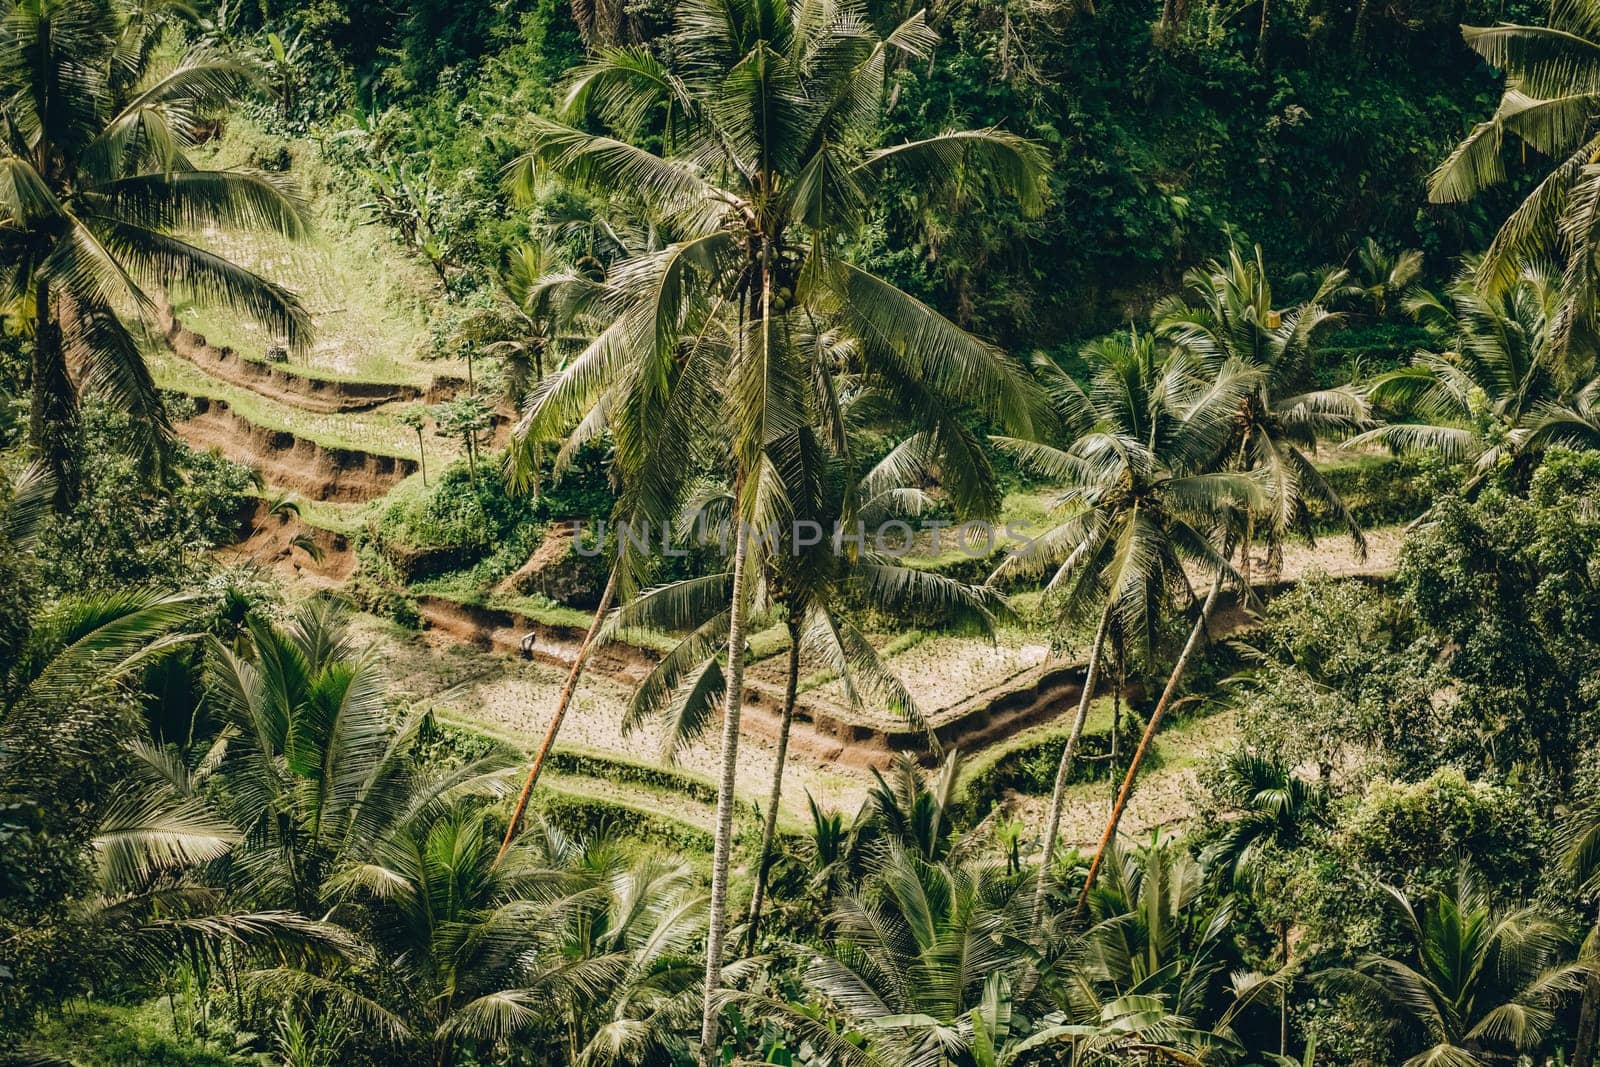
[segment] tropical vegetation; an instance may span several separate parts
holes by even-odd
[[[485,2],[8,0],[0,14],[0,993],[0,1064],[525,1067],[768,1063],[824,1067],[1037,1067],[1085,1064],[1594,1067],[1600,1024],[1600,341],[1597,314],[1597,2],[1385,8],[1379,5],[828,0],[516,0]]]

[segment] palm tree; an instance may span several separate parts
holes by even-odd
[[[1358,296],[1371,305],[1374,317],[1379,320],[1387,318],[1389,311],[1408,295],[1420,276],[1423,263],[1422,253],[1415,249],[1404,249],[1392,253],[1383,248],[1374,238],[1366,237],[1357,249],[1353,281],[1349,288]]]
[[[1204,865],[1240,889],[1251,888],[1259,895],[1264,893],[1265,857],[1268,847],[1295,848],[1310,829],[1326,824],[1330,793],[1326,779],[1307,780],[1280,762],[1239,749],[1229,755],[1223,763],[1217,792],[1231,811],[1219,837],[1207,847],[1203,855]],[[1280,1055],[1288,1055],[1289,942],[1290,916],[1281,912],[1277,928],[1279,970],[1284,979],[1280,991]]]
[[[1253,541],[1259,536],[1268,542],[1268,566],[1277,567],[1283,541],[1292,530],[1312,536],[1311,500],[1320,503],[1346,526],[1359,553],[1367,548],[1359,525],[1304,451],[1328,439],[1348,436],[1369,423],[1366,400],[1353,388],[1320,389],[1313,386],[1315,333],[1334,318],[1319,301],[1341,282],[1339,271],[1323,279],[1311,301],[1288,310],[1276,310],[1259,246],[1249,261],[1234,246],[1226,265],[1219,262],[1189,273],[1185,301],[1167,301],[1155,312],[1158,329],[1217,376],[1245,367],[1253,374],[1212,465],[1248,475],[1263,486],[1266,492],[1242,501],[1241,593],[1253,597],[1250,554]],[[1114,838],[1144,760],[1206,628],[1223,584],[1219,571],[1127,768],[1089,870],[1077,910],[1080,914],[1107,848]]]
[[[1115,846],[1108,854],[1105,877],[1090,893],[1088,912],[1092,924],[1084,934],[1081,955],[1061,978],[1058,996],[1069,1019],[1088,1021],[1104,1016],[1109,1004],[1160,1008],[1148,1026],[1150,1033],[1198,1054],[1210,1049],[1237,1046],[1230,1027],[1240,1011],[1273,984],[1260,976],[1228,973],[1235,956],[1231,932],[1233,899],[1212,902],[1205,892],[1208,871],[1177,839],[1167,838],[1127,852]]]
[[[647,358],[626,367],[609,367],[599,380],[594,377],[596,348],[619,315],[634,314],[641,295],[607,274],[606,266],[592,256],[588,271],[544,277],[528,289],[527,300],[553,318],[545,329],[558,332],[564,325],[596,336],[563,364],[530,400],[513,432],[507,472],[513,489],[536,489],[544,467],[544,442],[562,439],[552,465],[554,477],[562,477],[582,448],[607,435],[618,446],[612,450],[613,481],[621,485],[610,528],[649,529],[673,516],[686,462],[704,428],[717,420],[712,376],[722,362],[710,336],[703,337],[688,359],[662,362]],[[635,590],[648,570],[644,548],[630,538],[614,538],[612,566],[589,626],[574,657],[542,742],[531,762],[501,844],[500,856],[511,847],[533,790],[552,750],[590,655],[603,643],[602,626],[616,598]],[[564,406],[543,400],[546,387],[559,379],[581,395]],[[634,248],[653,251],[647,242],[631,243],[608,226],[608,244],[624,258]],[[638,277],[622,269],[621,280]]]
[[[1581,991],[1593,967],[1589,962],[1565,962],[1573,945],[1564,927],[1530,907],[1497,909],[1475,876],[1463,867],[1455,883],[1418,909],[1401,889],[1383,886],[1399,913],[1412,950],[1407,958],[1367,956],[1352,971],[1330,971],[1329,978],[1370,990],[1390,1005],[1396,1016],[1422,1033],[1427,1046],[1403,1062],[1403,1067],[1427,1067],[1438,1064],[1484,1064],[1536,1050],[1556,1023],[1556,1010],[1564,999]]]
[[[1410,365],[1379,376],[1368,387],[1373,404],[1396,411],[1401,418],[1353,438],[1352,445],[1376,440],[1400,451],[1433,451],[1452,461],[1468,463],[1473,473],[1467,485],[1474,486],[1506,460],[1518,461],[1541,443],[1531,439],[1536,428],[1565,404],[1579,404],[1583,376],[1563,372],[1552,345],[1564,298],[1557,279],[1541,267],[1525,266],[1510,285],[1494,295],[1485,295],[1470,276],[1458,278],[1447,290],[1448,303],[1428,293],[1419,293],[1407,301],[1408,309],[1432,332],[1439,350],[1416,353]],[[1554,425],[1548,425],[1540,440],[1562,438]]]
[[[199,761],[196,788],[215,776],[218,809],[241,832],[244,843],[228,860],[233,884],[253,899],[280,901],[305,914],[323,915],[329,907],[328,881],[342,865],[395,834],[414,811],[467,792],[499,793],[504,785],[494,773],[505,768],[507,756],[499,751],[438,776],[416,766],[412,755],[428,717],[415,713],[396,729],[389,717],[381,674],[372,655],[359,653],[334,602],[315,597],[301,604],[286,627],[253,616],[247,622],[249,641],[242,654],[213,639],[208,662],[209,699],[226,728]]]
[[[964,409],[1025,429],[1033,410],[1026,378],[999,353],[888,282],[848,262],[838,252],[863,223],[889,173],[918,176],[927,188],[949,190],[958,174],[964,195],[1011,192],[1029,212],[1042,209],[1043,164],[1036,148],[995,130],[953,132],[876,151],[888,65],[897,55],[927,56],[933,37],[920,14],[880,38],[859,7],[813,0],[776,8],[751,0],[717,4],[699,0],[682,6],[663,59],[641,48],[607,48],[578,72],[565,98],[573,114],[592,113],[620,135],[610,136],[536,119],[534,149],[513,166],[513,180],[530,187],[536,163],[578,182],[636,197],[672,232],[672,244],[618,268],[620,287],[631,294],[604,333],[560,375],[550,377],[534,404],[535,420],[577,418],[626,369],[663,391],[680,364],[714,357],[723,370],[701,383],[721,395],[727,454],[736,507],[726,700],[708,944],[702,1058],[709,1062],[715,1042],[714,999],[726,930],[726,900],[749,593],[755,584],[747,526],[758,519],[758,476],[767,446],[801,426],[828,426],[824,439],[837,453],[844,450],[830,350],[800,341],[836,330],[850,342],[857,369],[932,426],[930,452],[974,451],[973,435],[957,415]],[[659,131],[660,155],[637,145],[645,130]],[[972,485],[972,496],[993,502],[993,486]],[[671,456],[679,474],[689,467],[687,452]],[[660,444],[618,441],[619,451]]]
[[[547,367],[582,349],[594,332],[585,328],[595,325],[584,315],[591,301],[603,291],[604,269],[594,257],[584,257],[590,269],[568,266],[563,248],[548,236],[519,243],[507,251],[494,277],[515,328],[514,335],[487,345],[486,352],[500,357],[506,366],[505,387],[507,399],[521,409],[530,389],[543,380]]]
[[[195,598],[126,591],[62,601],[39,613],[23,645],[6,662],[0,704],[0,808],[23,821],[19,844],[37,835],[59,864],[62,849],[82,841],[93,877],[90,892],[38,917],[36,936],[43,945],[58,939],[78,952],[98,947],[130,976],[166,975],[179,960],[199,970],[225,957],[230,967],[250,957],[285,967],[316,961],[325,966],[360,958],[360,943],[336,926],[272,907],[240,910],[207,875],[237,847],[242,835],[198,796],[175,781],[169,754],[129,735],[128,699],[144,667],[193,640],[183,632],[197,618]],[[7,509],[6,533],[15,545],[27,539],[27,512],[38,513],[51,491],[47,476],[35,475],[15,487]],[[340,1004],[354,1013],[365,1011],[358,998],[344,998]]]
[[[1309,828],[1324,823],[1330,798],[1326,781],[1305,779],[1282,764],[1242,749],[1232,752],[1223,763],[1217,791],[1233,813],[1224,826],[1220,837],[1206,849],[1206,864],[1237,886],[1251,885],[1258,877],[1261,852],[1270,845],[1294,847]]]
[[[1311,501],[1317,501],[1345,524],[1359,552],[1366,552],[1362,531],[1340,498],[1305,453],[1327,439],[1348,436],[1369,423],[1367,402],[1352,388],[1316,389],[1313,384],[1315,333],[1335,318],[1320,302],[1343,283],[1343,271],[1325,276],[1309,302],[1287,310],[1277,310],[1259,246],[1248,261],[1235,245],[1226,262],[1187,272],[1185,294],[1163,302],[1154,313],[1158,331],[1216,376],[1245,367],[1254,375],[1209,466],[1248,474],[1264,485],[1265,493],[1245,502],[1240,543],[1242,594],[1252,596],[1251,548],[1258,535],[1268,542],[1268,567],[1276,567],[1283,541],[1292,530],[1312,536]],[[1140,769],[1203,634],[1223,584],[1219,571],[1127,768],[1092,861],[1077,910],[1081,915],[1104,856],[1114,838]]]
[[[809,434],[798,434],[768,450],[775,460],[772,476],[811,481],[811,490],[796,486],[785,494],[805,507],[794,514],[796,523],[809,523],[816,537],[801,537],[766,559],[765,598],[782,611],[788,635],[787,669],[773,776],[756,864],[756,883],[749,910],[746,945],[756,946],[776,830],[788,744],[797,702],[802,657],[809,657],[837,675],[852,706],[861,707],[870,699],[921,730],[928,727],[912,695],[849,617],[856,611],[879,611],[891,615],[933,610],[950,623],[973,625],[989,633],[1000,605],[992,592],[895,562],[862,544],[834,539],[833,531],[876,528],[889,517],[921,509],[928,501],[921,490],[904,483],[906,457],[915,452],[916,440],[904,442],[859,478],[850,479],[842,461],[828,459]],[[622,726],[628,731],[647,721],[664,720],[664,750],[668,759],[701,735],[725,696],[724,672],[719,657],[726,631],[729,575],[725,572],[668,584],[634,599],[614,616],[608,630],[642,628],[687,634],[638,685]],[[695,496],[693,520],[730,512],[733,501],[719,493]]]
[[[865,880],[836,899],[828,944],[805,953],[804,985],[836,1016],[843,1034],[779,999],[747,994],[731,998],[754,1014],[775,1019],[797,1037],[841,1064],[899,1063],[941,1065],[982,1062],[978,1057],[1024,1035],[1021,1018],[1015,1034],[1011,1030],[1013,1008],[1025,1002],[1037,980],[1027,942],[1026,892],[1004,866],[959,856],[935,863],[894,842],[874,859]]]
[[[1052,866],[1068,780],[1100,672],[1107,634],[1114,621],[1134,644],[1149,649],[1161,612],[1176,590],[1188,588],[1185,559],[1215,573],[1217,585],[1235,572],[1210,537],[1240,501],[1253,498],[1255,487],[1243,476],[1209,467],[1222,448],[1235,413],[1254,384],[1255,374],[1230,365],[1210,378],[1184,353],[1162,361],[1149,334],[1097,341],[1084,348],[1095,374],[1087,392],[1051,363],[1039,367],[1071,438],[1064,446],[1012,439],[1000,440],[1028,468],[1069,485],[1058,504],[1068,518],[1003,560],[989,581],[1054,572],[1045,590],[1058,598],[1063,619],[1079,618],[1100,607],[1077,711],[1056,773],[1033,907],[1035,921],[1041,915]]]
[[[1186,273],[1184,293],[1161,302],[1154,314],[1156,332],[1216,373],[1230,363],[1258,371],[1255,388],[1245,396],[1217,461],[1223,467],[1257,472],[1266,483],[1268,512],[1247,512],[1239,569],[1248,583],[1252,574],[1251,548],[1258,536],[1268,542],[1268,568],[1276,567],[1283,539],[1293,530],[1309,537],[1314,533],[1310,503],[1320,504],[1347,528],[1359,551],[1366,551],[1362,532],[1336,491],[1328,484],[1307,454],[1327,442],[1348,437],[1370,424],[1367,400],[1353,387],[1318,388],[1315,382],[1317,334],[1339,319],[1323,303],[1344,284],[1342,270],[1323,277],[1309,302],[1277,310],[1259,245],[1249,259],[1234,245],[1226,262],[1215,261]]]
[[[1591,802],[1576,809],[1561,829],[1562,865],[1578,879],[1580,892],[1593,905],[1600,897],[1600,804]],[[1600,1036],[1600,970],[1592,970],[1586,977],[1578,1018],[1572,1062],[1573,1067],[1593,1067],[1597,1040]],[[1596,919],[1584,944],[1581,953],[1592,961],[1600,952],[1600,918]]]
[[[464,970],[447,987],[452,1012],[439,1026],[436,1048],[463,1042],[503,1042],[533,1026],[548,1027],[564,1039],[564,1053],[550,1058],[561,1063],[648,1062],[686,1052],[681,1035],[698,1016],[702,967],[694,950],[704,933],[706,891],[689,866],[647,853],[636,855],[607,838],[576,839],[541,821],[498,863],[493,859],[491,838],[475,839],[469,849],[435,850],[442,858],[469,857],[457,879],[465,886],[501,885],[459,923],[430,918],[451,957],[482,972],[467,980]],[[505,975],[513,984],[483,987],[483,980]],[[381,887],[387,876],[375,871],[370,883]],[[440,897],[448,892],[420,882]]]
[[[1495,298],[1515,284],[1526,263],[1553,259],[1563,267],[1558,287],[1559,310],[1550,327],[1550,346],[1554,353],[1563,353],[1576,327],[1592,328],[1597,271],[1596,211],[1600,209],[1600,172],[1590,164],[1600,145],[1600,130],[1593,105],[1600,62],[1595,55],[1600,14],[1592,0],[1550,6],[1547,26],[1500,24],[1488,27],[1462,27],[1466,44],[1506,76],[1503,93],[1495,113],[1470,131],[1429,178],[1429,199],[1441,203],[1465,202],[1508,179],[1505,157],[1508,136],[1548,160],[1544,175],[1504,221],[1473,275],[1488,297]]]
[[[868,840],[889,840],[930,862],[940,861],[949,855],[957,830],[952,818],[957,786],[962,766],[959,752],[953,750],[945,756],[936,774],[924,774],[913,757],[905,753],[897,755],[888,778],[878,769],[873,770],[874,783],[856,823],[869,834]]]
[[[254,316],[298,345],[309,332],[306,313],[288,290],[179,235],[206,227],[265,229],[293,237],[303,230],[302,208],[275,180],[254,171],[198,169],[188,158],[195,118],[225,109],[254,79],[249,67],[199,50],[167,67],[158,66],[153,45],[171,17],[130,19],[114,0],[25,0],[10,6],[0,24],[0,90],[6,135],[0,153],[0,257],[8,300],[20,302],[33,324],[31,440],[55,469],[63,500],[74,494],[68,441],[80,392],[98,394],[135,415],[136,448],[155,456],[168,429],[160,398],[123,314],[130,310],[142,318],[154,314],[152,287],[175,285]]]
[[[1349,283],[1340,287],[1342,291],[1370,304],[1375,319],[1382,320],[1410,294],[1422,272],[1422,253],[1414,248],[1403,248],[1392,253],[1370,237],[1363,239],[1355,252],[1355,266],[1348,275]]]

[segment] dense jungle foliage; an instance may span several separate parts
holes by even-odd
[[[1600,3],[1005,0],[423,0],[398,6],[360,0],[6,0],[0,21],[0,1064],[523,1067],[767,1063],[821,1067],[1595,1065],[1600,990]],[[363,292],[361,273],[423,279],[375,317],[417,313],[416,351],[353,354],[373,318],[315,346]],[[801,531],[993,523],[982,552],[801,535]],[[176,305],[248,329],[263,357],[219,347],[214,368],[178,359]],[[689,550],[619,537],[590,553],[567,523],[600,519],[702,534]],[[938,686],[906,667],[920,645],[931,661],[1005,663],[998,685]],[[470,705],[484,677],[522,685],[511,721]],[[974,752],[939,738],[977,704]],[[492,649],[525,627],[526,674]],[[321,277],[287,251],[320,241]],[[817,708],[859,717],[826,736]],[[1327,576],[1338,543],[1361,565]],[[380,251],[350,267],[358,231]]]

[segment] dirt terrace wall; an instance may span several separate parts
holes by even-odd
[[[390,402],[413,401],[423,397],[423,390],[413,385],[323,379],[304,375],[287,366],[245,357],[231,347],[211,345],[204,336],[183,326],[169,307],[163,306],[160,312],[164,338],[170,350],[197,366],[212,377],[246,388],[265,397],[303,409],[323,413],[338,413],[365,410]]]
[[[265,500],[253,499],[242,515],[238,541],[227,550],[238,556],[289,571],[316,584],[332,587],[348,580],[355,570],[355,556],[348,538],[342,533],[307,523],[297,515],[285,512],[271,513]],[[303,542],[308,542],[318,550],[316,554],[306,551]]]
[[[323,445],[285,431],[260,427],[234,412],[225,401],[195,396],[196,415],[180,424],[178,430],[193,447],[217,449],[237,461],[255,467],[272,487],[293,490],[317,501],[362,502],[382,496],[419,468],[416,460]]]

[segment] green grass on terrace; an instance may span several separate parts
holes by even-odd
[[[215,379],[191,364],[163,349],[149,351],[146,358],[158,386],[189,395],[225,401],[236,413],[253,424],[268,429],[285,431],[322,445],[413,459],[417,457],[416,434],[382,409],[355,413],[316,413],[270,400],[248,389]],[[428,440],[429,458],[445,462],[454,454],[446,438]]]
[[[209,232],[194,235],[205,246],[294,290],[312,315],[315,332],[308,352],[292,357],[291,370],[308,376],[426,386],[435,375],[465,376],[465,365],[459,361],[434,359],[429,336],[430,310],[441,300],[433,274],[400,247],[381,227],[367,224],[351,190],[335,181],[313,146],[303,142],[285,143],[255,127],[246,116],[235,112],[222,139],[196,153],[208,166],[255,167],[286,149],[292,161],[287,176],[310,204],[311,234],[295,244],[264,235]],[[177,290],[171,294],[182,321],[216,345],[228,345],[249,358],[262,358],[275,339],[262,325],[246,321],[225,310],[199,307]]]

